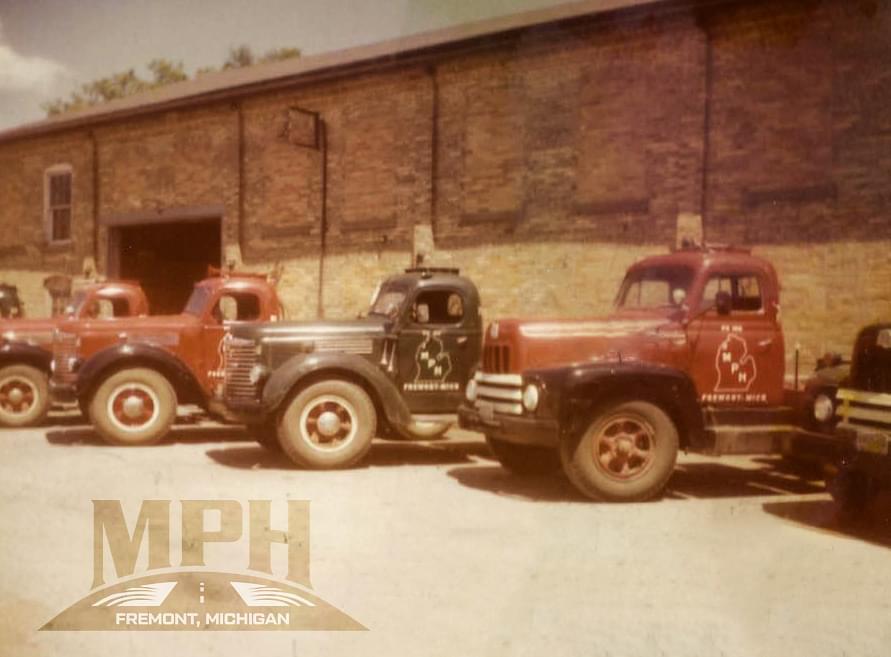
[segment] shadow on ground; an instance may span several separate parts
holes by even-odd
[[[183,425],[178,423],[157,447],[161,447],[175,443],[200,443],[238,441],[253,443],[253,438],[240,426],[229,427],[216,425],[204,426],[195,426]],[[50,429],[46,433],[46,441],[55,446],[109,446],[90,426],[80,426],[73,428]]]
[[[365,468],[422,465],[426,466],[451,465],[474,462],[474,457],[491,459],[486,445],[480,441],[467,441],[450,440],[433,442],[390,442],[378,441],[374,443],[369,453],[357,468]],[[207,450],[207,456],[218,463],[229,467],[245,469],[299,469],[285,454],[271,452],[260,445]]]
[[[859,540],[891,549],[891,495],[884,494],[860,514],[853,516],[843,513],[838,506],[830,500],[803,500],[770,502],[763,505],[764,510],[770,514],[799,525],[837,535]]]
[[[667,486],[663,499],[675,500],[732,498],[772,496],[794,496],[826,493],[822,481],[800,476],[783,468],[781,462],[765,459],[757,469],[744,469],[718,463],[693,463],[678,465]],[[592,502],[577,492],[561,473],[535,477],[515,475],[497,466],[457,467],[449,470],[448,475],[464,486],[501,495],[545,502],[562,501],[577,501]]]

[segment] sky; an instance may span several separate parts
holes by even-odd
[[[276,47],[297,47],[307,55],[361,45],[467,22],[560,4],[567,0],[343,0],[128,0],[0,0],[0,130],[42,119],[41,103],[67,95],[81,84],[132,68],[147,76],[145,65],[156,57],[183,62],[188,73],[204,66],[220,66],[232,45],[248,45],[257,55]]]

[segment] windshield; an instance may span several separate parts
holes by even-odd
[[[202,316],[206,308],[211,296],[211,290],[202,285],[196,285],[192,293],[187,302],[183,312],[189,314],[196,316]]]
[[[406,297],[406,290],[390,286],[381,287],[372,302],[369,314],[383,316],[390,318],[395,318],[398,314]]]
[[[65,309],[65,314],[69,316],[78,316],[82,306],[87,296],[86,291],[84,290],[78,290],[73,296],[70,302]]]
[[[637,269],[628,274],[622,284],[617,300],[617,307],[625,309],[652,309],[681,307],[687,296],[694,276],[694,271],[685,267],[674,266]]]

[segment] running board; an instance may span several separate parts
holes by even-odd
[[[807,431],[795,425],[785,424],[772,424],[768,425],[726,425],[707,427],[705,432],[713,439],[712,448],[702,452],[712,455],[745,454],[762,454],[783,453],[784,442],[794,437],[800,437],[817,440],[828,440],[827,436]]]

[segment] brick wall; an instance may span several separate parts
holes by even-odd
[[[424,250],[427,262],[458,265],[480,284],[487,318],[508,315],[565,316],[607,312],[625,267],[640,256],[661,251],[674,242],[678,215],[703,215],[706,239],[746,244],[774,261],[783,279],[783,316],[789,353],[800,342],[806,365],[827,349],[847,351],[860,324],[891,316],[891,66],[891,5],[890,1],[793,0],[716,6],[693,12],[624,15],[620,18],[534,28],[475,49],[441,54],[436,60],[298,86],[286,92],[252,96],[243,101],[157,115],[97,129],[100,218],[155,209],[210,205],[223,208],[225,246],[250,270],[280,269],[280,290],[290,317],[339,316],[353,316],[364,308],[378,279],[411,263],[414,251]],[[38,281],[51,271],[78,275],[92,252],[92,145],[88,134],[79,132],[0,145],[0,279],[22,285],[30,310],[45,303]],[[46,246],[42,226],[42,176],[46,166],[69,161],[75,168],[74,244],[60,251]],[[315,112],[325,121],[326,156],[313,126]],[[422,247],[412,243],[418,225],[433,235]],[[100,269],[104,266],[107,231],[99,229]],[[323,207],[328,228],[321,267]]]

